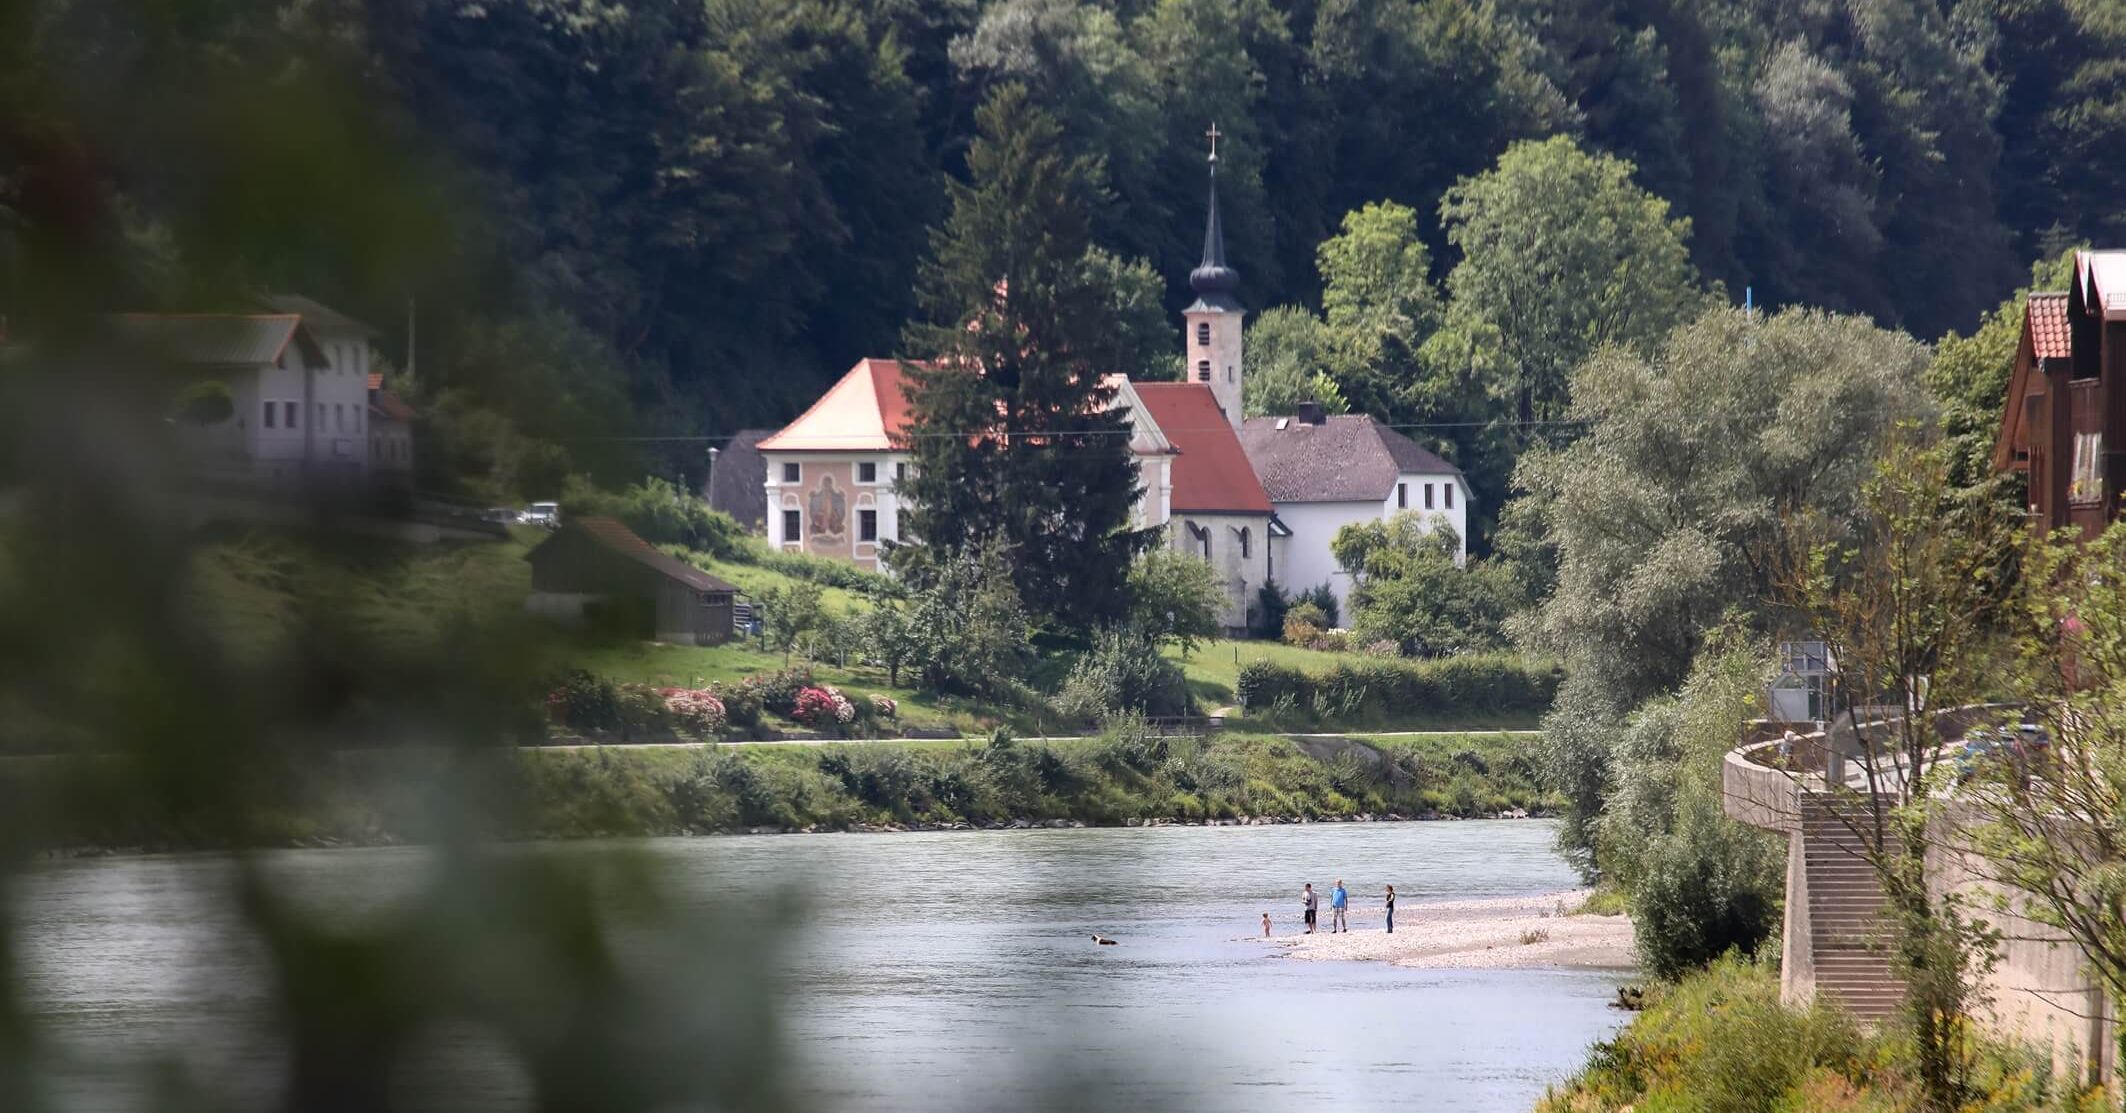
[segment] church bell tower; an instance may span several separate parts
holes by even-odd
[[[1221,135],[1213,124],[1208,134],[1211,141],[1209,205],[1202,262],[1190,274],[1190,285],[1198,297],[1184,312],[1187,381],[1207,384],[1229,422],[1237,431],[1243,422],[1242,393],[1244,378],[1243,353],[1243,307],[1234,295],[1240,278],[1235,270],[1227,265],[1217,201],[1216,177],[1217,161],[1216,144]]]

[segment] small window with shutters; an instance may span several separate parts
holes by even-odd
[[[1208,322],[1197,324],[1197,342],[1200,347],[1206,347],[1210,346],[1211,331]]]
[[[1208,360],[1198,361],[1197,368],[1197,374],[1199,381],[1209,382],[1211,378],[1211,365]]]

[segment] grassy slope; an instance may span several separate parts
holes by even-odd
[[[529,587],[529,565],[521,558],[546,534],[520,526],[507,542],[407,548],[380,542],[335,543],[334,563],[356,573],[347,603],[356,620],[385,639],[413,643],[435,639],[450,621],[487,616],[517,623],[526,648],[544,654],[556,668],[581,667],[617,680],[681,687],[726,682],[783,668],[785,658],[752,642],[694,648],[653,643],[583,644],[550,627],[520,618],[521,602]],[[205,615],[234,651],[271,656],[293,628],[298,596],[317,579],[317,564],[293,536],[263,531],[233,536],[201,565],[198,578]],[[882,669],[815,663],[810,667],[821,680],[856,692],[890,695],[902,704],[904,722],[913,727],[983,733],[1002,723],[1025,735],[1075,732],[1031,715],[892,686]],[[1269,642],[1219,640],[1185,655],[1169,649],[1205,709],[1231,708],[1238,674],[1243,664],[1262,659],[1315,672],[1358,655],[1318,652]],[[1415,713],[1343,726],[1357,730],[1510,729],[1534,726],[1529,716],[1439,716]],[[796,582],[780,571],[729,562],[710,562],[711,571],[755,595]],[[830,609],[852,614],[867,605],[859,595],[829,587],[823,594]],[[1060,681],[1065,661],[1044,661],[1046,680]],[[1274,724],[1296,729],[1318,729],[1317,723]]]

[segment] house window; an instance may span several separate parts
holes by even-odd
[[[268,401],[263,403],[263,427],[269,429],[276,428],[276,413],[278,402]]]
[[[877,511],[872,509],[862,509],[858,511],[859,541],[866,542],[876,542],[878,538],[877,523]]]
[[[1251,544],[1251,532],[1249,528],[1244,527],[1237,531],[1240,551],[1243,560],[1250,558]]]
[[[2100,501],[2103,493],[2100,466],[2102,454],[2102,433],[2097,432],[2075,434],[2073,465],[2068,494],[2071,503],[2092,503]]]
[[[358,433],[362,432],[363,428],[363,409],[357,406],[353,408],[354,430]]]
[[[800,482],[801,471],[800,464],[793,462],[787,462],[782,465],[782,482],[792,484]]]
[[[1423,486],[1423,496],[1424,508],[1429,510],[1434,508],[1434,484],[1426,482]]]
[[[1406,509],[1408,506],[1408,498],[1407,483],[1397,483],[1397,504],[1399,509]]]
[[[313,428],[322,431],[325,425],[325,404],[320,401],[314,404],[314,421]]]
[[[801,512],[796,509],[785,509],[782,513],[783,526],[782,539],[785,543],[794,543],[801,540]]]
[[[343,433],[346,429],[346,417],[344,404],[335,402],[333,409],[335,430]]]
[[[1232,383],[1235,378],[1235,372],[1232,365],[1228,365],[1226,369],[1228,383]]]
[[[299,403],[291,401],[283,402],[284,427],[292,429],[299,427]]]
[[[870,484],[877,483],[877,466],[875,462],[860,462],[857,466],[857,478],[859,483]]]
[[[895,467],[895,483],[904,483],[907,479],[907,464],[904,462],[896,462]]]
[[[1198,379],[1204,382],[1209,382],[1211,378],[1211,365],[1208,360],[1198,361],[1197,367]]]
[[[1210,344],[1211,330],[1207,322],[1197,324],[1197,342],[1199,346],[1207,348]]]
[[[1455,484],[1451,481],[1442,485],[1443,487],[1444,507],[1450,510],[1454,508],[1455,488]]]
[[[1212,538],[1211,531],[1207,528],[1200,527],[1191,521],[1185,521],[1184,525],[1189,536],[1194,542],[1202,559],[1209,561],[1212,556]]]

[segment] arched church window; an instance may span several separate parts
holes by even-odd
[[[1198,361],[1197,368],[1198,377],[1199,381],[1208,382],[1211,380],[1211,365],[1208,360]]]
[[[1210,346],[1210,326],[1206,321],[1197,324],[1197,342],[1199,346],[1206,347]]]

